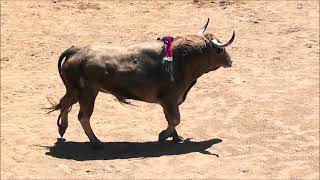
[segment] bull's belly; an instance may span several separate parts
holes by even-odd
[[[131,99],[153,103],[158,103],[158,98],[157,94],[158,88],[157,81],[154,77],[150,76],[148,71],[140,68],[130,68],[120,67],[112,69],[111,70],[107,68],[103,67],[98,73],[98,70],[91,72],[87,72],[92,76],[91,78],[99,84],[98,86],[100,91],[106,93],[113,94],[114,96],[126,99]],[[95,69],[101,69],[99,67]]]
[[[145,102],[152,103],[158,103],[159,101],[157,96],[157,92],[152,88],[144,87],[130,87],[112,86],[113,87],[107,86],[109,87],[102,87],[100,88],[100,92],[101,92],[114,95],[116,97],[122,99],[131,99]]]

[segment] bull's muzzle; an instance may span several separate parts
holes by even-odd
[[[232,67],[232,61],[231,60],[227,60],[224,66],[224,68]]]

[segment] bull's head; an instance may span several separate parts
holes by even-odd
[[[225,47],[229,46],[234,40],[235,36],[235,32],[233,30],[233,34],[231,38],[228,42],[224,44],[219,41],[217,37],[210,33],[205,33],[206,30],[209,23],[209,17],[206,23],[201,31],[199,31],[198,35],[204,37],[212,43],[212,48],[209,52],[210,59],[213,61],[214,61],[215,66],[218,67],[222,66],[225,67],[231,67],[232,63],[230,56],[225,49]]]

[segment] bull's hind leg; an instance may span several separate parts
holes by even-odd
[[[98,93],[99,92],[96,92],[87,90],[81,92],[81,96],[79,98],[80,110],[78,116],[78,118],[85,132],[94,148],[103,148],[102,143],[95,135],[91,127],[90,122],[90,118],[92,114],[93,113],[95,100]]]
[[[172,137],[174,142],[179,142],[183,141],[183,137],[179,136],[175,128],[180,122],[180,117],[179,106],[177,102],[167,101],[169,102],[166,102],[161,104],[163,108],[165,115],[165,117],[168,123],[168,127],[159,134],[159,141],[165,141],[167,138]]]
[[[77,101],[75,97],[67,90],[66,94],[61,98],[59,103],[60,107],[60,113],[59,117],[57,121],[58,130],[61,137],[64,135],[68,126],[68,114],[71,109],[72,105],[76,103]]]

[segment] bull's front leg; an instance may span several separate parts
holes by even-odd
[[[166,101],[162,103],[161,104],[162,107],[165,114],[165,117],[168,123],[168,127],[159,134],[159,141],[165,141],[167,138],[172,137],[174,142],[182,142],[183,140],[184,139],[180,136],[178,134],[175,128],[180,122],[180,117],[179,106],[176,100],[174,103],[171,99],[170,101]]]

